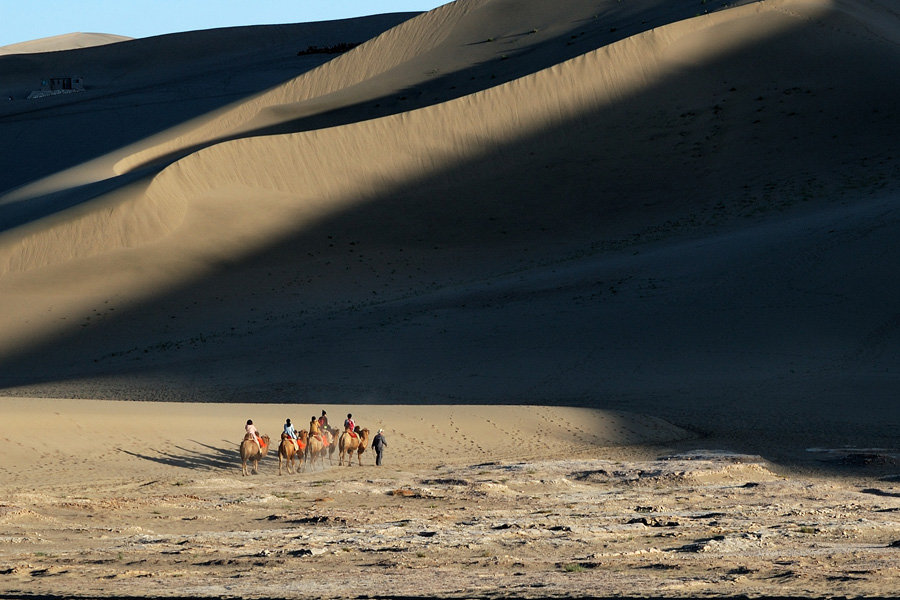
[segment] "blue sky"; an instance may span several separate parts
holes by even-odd
[[[380,13],[429,10],[450,0],[0,0],[0,46],[73,32],[84,32],[117,34],[136,38],[183,31],[242,25],[306,22],[368,15]]]

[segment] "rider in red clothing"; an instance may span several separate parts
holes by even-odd
[[[352,418],[352,414],[348,414],[346,419],[344,423],[344,430],[350,433],[351,436],[355,438],[358,437],[355,430],[356,426]]]

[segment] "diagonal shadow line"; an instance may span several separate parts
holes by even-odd
[[[455,99],[529,75],[564,61],[658,26],[696,16],[693,5],[676,3],[666,12],[653,6],[634,13],[620,15],[618,20],[596,20],[592,23],[572,22],[571,28],[554,37],[514,53],[506,55],[387,94],[274,125],[210,139],[176,150],[134,166],[125,174],[105,180],[0,207],[0,232],[13,228],[86,202],[100,195],[144,177],[152,176],[180,159],[212,145],[252,137],[279,135],[329,128],[415,110]],[[725,0],[717,0],[717,5],[709,4],[707,12],[758,0],[744,0],[729,3]],[[578,27],[584,31],[572,41],[572,32]]]

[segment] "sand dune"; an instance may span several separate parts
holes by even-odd
[[[892,440],[892,432],[877,426],[897,410],[880,402],[897,383],[893,360],[900,345],[891,308],[878,301],[893,287],[897,119],[891,108],[900,81],[896,15],[882,2],[777,0],[732,6],[696,17],[693,3],[573,3],[563,18],[542,3],[459,1],[410,19],[325,64],[249,99],[144,139],[4,198],[6,208],[77,204],[5,232],[0,240],[0,268],[4,281],[3,385],[29,394],[183,400],[185,385],[205,399],[270,399],[284,388],[302,399],[322,392],[337,400],[558,404],[640,409],[755,451],[791,440],[794,457],[805,444]],[[417,99],[413,110],[404,110],[400,94]],[[848,397],[872,407],[860,414]],[[859,269],[857,256],[878,256]]]
[[[98,33],[84,33],[78,32],[53,36],[4,46],[0,46],[0,56],[8,54],[26,54],[63,51],[109,44],[131,40],[130,37],[112,34]]]

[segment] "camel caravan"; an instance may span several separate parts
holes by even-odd
[[[312,416],[308,429],[295,430],[290,418],[286,420],[278,448],[279,476],[285,471],[289,474],[299,473],[301,469],[318,467],[323,470],[326,454],[329,460],[329,464],[333,465],[333,455],[337,449],[339,457],[339,466],[343,466],[346,456],[346,464],[350,467],[354,451],[356,453],[358,464],[362,466],[361,458],[369,443],[369,429],[356,426],[350,413],[344,423],[344,428],[339,436],[337,429],[329,425],[326,411],[319,417]],[[245,429],[245,434],[240,446],[240,452],[242,467],[242,475],[258,474],[258,462],[268,454],[270,443],[269,435],[260,435],[252,420],[248,420]]]

